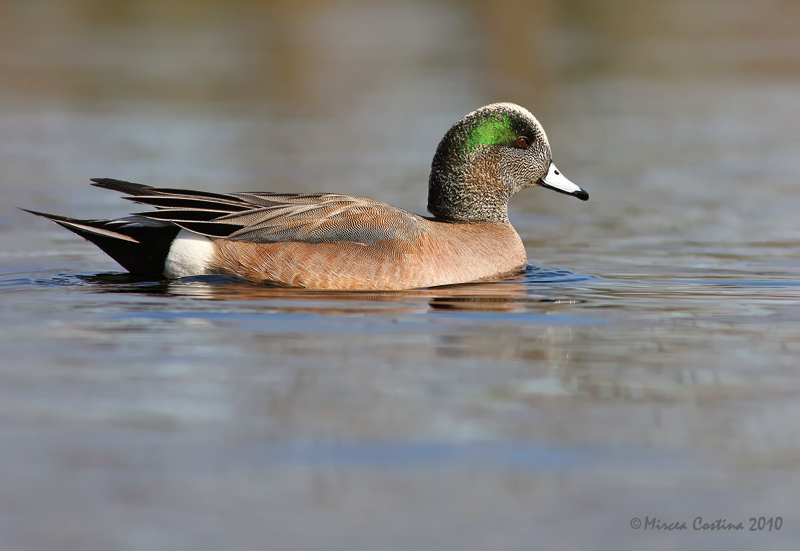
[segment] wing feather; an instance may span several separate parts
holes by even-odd
[[[388,239],[405,238],[418,227],[423,219],[417,215],[389,205],[365,199],[336,194],[292,194],[261,192],[232,193],[228,194],[169,188],[158,188],[105,179],[94,184],[131,194],[126,199],[145,205],[156,207],[154,211],[138,212],[135,216],[172,224],[196,233],[211,237],[258,243],[271,243],[293,241],[311,243],[346,241],[369,244]]]

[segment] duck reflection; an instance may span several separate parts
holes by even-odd
[[[550,296],[555,289],[544,284],[565,283],[592,278],[561,270],[545,270],[530,266],[525,272],[499,280],[402,291],[343,291],[315,290],[255,284],[228,277],[202,276],[177,280],[155,279],[121,273],[106,273],[76,276],[82,282],[103,293],[128,293],[192,298],[202,300],[264,302],[273,307],[276,301],[290,306],[293,311],[300,309],[332,314],[360,311],[420,311],[421,307],[431,312],[444,311],[476,311],[517,313],[529,311],[532,306],[575,304],[584,300],[560,296]]]

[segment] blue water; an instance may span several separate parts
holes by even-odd
[[[25,0],[0,8],[0,550],[277,550],[794,549],[800,533],[800,216],[800,157],[797,4],[792,2],[444,2],[133,2]],[[88,178],[109,176],[159,186],[221,191],[334,192],[362,196],[424,214],[430,159],[445,130],[468,111],[497,100],[527,106],[545,127],[558,168],[592,196],[587,203],[538,188],[514,196],[509,214],[528,251],[529,270],[501,281],[401,292],[335,292],[272,288],[225,278],[191,278],[175,282],[131,277],[89,243],[16,207],[89,218],[125,216],[132,204],[89,185]],[[656,532],[631,527],[632,518],[692,521],[697,515],[746,522],[751,516],[783,517],[778,532]]]

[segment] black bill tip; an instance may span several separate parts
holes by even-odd
[[[589,193],[582,189],[581,190],[574,192],[573,195],[579,199],[583,201],[587,201],[589,198]]]

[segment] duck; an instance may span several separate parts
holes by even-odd
[[[526,109],[513,103],[493,103],[469,113],[453,125],[439,143],[432,162],[428,185],[427,217],[370,199],[332,193],[289,193],[255,192],[227,193],[156,187],[108,178],[91,179],[92,185],[124,194],[124,199],[153,208],[119,219],[77,219],[25,209],[29,213],[46,218],[95,244],[131,274],[171,279],[208,275],[229,276],[254,283],[322,290],[406,290],[500,279],[520,272],[527,268],[527,255],[522,240],[507,218],[509,198],[528,187],[542,187],[586,201],[590,195],[563,175],[553,162],[550,144],[541,123]]]

